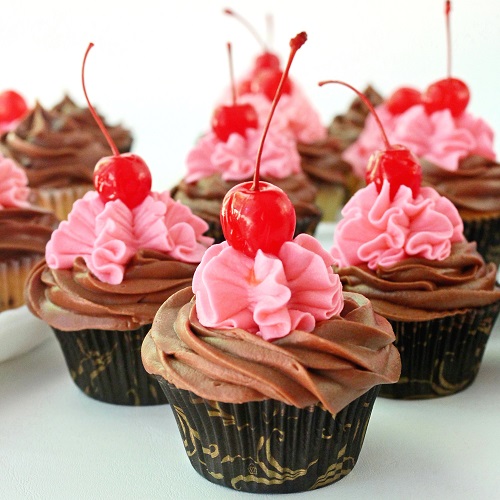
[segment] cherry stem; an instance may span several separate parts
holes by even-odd
[[[100,129],[104,135],[112,151],[114,156],[119,156],[120,154],[118,149],[112,139],[110,135],[99,116],[92,105],[88,97],[85,84],[84,71],[87,57],[90,50],[94,45],[92,42],[90,42],[84,56],[82,67],[82,85],[84,94],[90,111],[93,117]]]
[[[259,146],[256,162],[252,187],[251,189],[255,191],[259,191],[259,185],[260,175],[259,177],[260,166],[264,143],[268,132],[273,115],[282,94],[283,85],[288,75],[291,65],[296,53],[307,40],[307,36],[306,32],[301,32],[290,40],[290,48],[291,48],[287,64],[281,78],[273,100],[269,114],[261,139]]]
[[[232,53],[232,47],[230,42],[227,42],[227,49],[229,66],[230,80],[232,95],[233,106],[236,105],[237,96],[236,93],[236,88],[234,75],[234,71]]]
[[[266,17],[266,34],[268,48],[273,46],[274,36],[274,22],[272,14],[267,14]]]
[[[447,70],[448,78],[451,78],[451,35],[450,20],[451,2],[450,0],[446,0],[445,5],[446,28],[447,44]]]
[[[241,22],[251,33],[262,47],[264,51],[268,51],[267,45],[265,42],[253,26],[244,18],[240,15],[229,8],[225,8],[223,12],[228,15],[232,16]]]
[[[361,92],[349,84],[345,82],[338,80],[326,80],[318,83],[319,86],[322,86],[326,84],[340,84],[347,87],[356,93],[358,96],[369,109],[373,115],[377,122],[381,131],[386,148],[387,149],[392,149],[388,139],[381,121],[373,106],[367,97]]]

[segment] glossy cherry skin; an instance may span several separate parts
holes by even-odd
[[[252,79],[251,89],[253,93],[262,93],[271,101],[273,100],[275,95],[283,73],[281,70],[263,69]],[[290,94],[292,89],[292,85],[290,80],[287,76],[283,83],[282,94]]]
[[[103,157],[96,165],[94,172],[94,186],[103,202],[119,199],[129,208],[132,209],[139,205],[146,197],[150,193],[152,182],[150,170],[142,158],[135,154],[131,153],[127,153],[116,156]]]
[[[4,122],[8,123],[22,117],[27,111],[28,107],[23,97],[18,93],[12,90],[8,90],[0,93],[0,122]]]
[[[277,255],[283,243],[292,240],[295,229],[296,219],[294,207],[286,194],[281,189],[274,185],[260,180],[258,191],[252,189],[253,183],[252,181],[239,184],[228,191],[223,200],[220,216],[221,223],[224,235],[229,245],[250,257],[254,257],[258,249],[266,253]]]
[[[280,62],[279,58],[276,54],[269,52],[264,52],[256,58],[255,62],[255,66],[254,73],[258,73],[260,71],[265,69],[280,70]]]
[[[231,133],[236,133],[244,137],[247,129],[258,127],[258,116],[253,106],[249,104],[236,104],[227,106],[220,106],[215,109],[212,119],[212,129],[216,135],[221,141],[226,142]]]
[[[459,117],[465,110],[468,104],[470,98],[470,94],[467,85],[461,80],[454,78],[448,78],[438,81],[430,85],[422,95],[422,102],[427,113],[431,114],[438,110],[449,109],[453,117]]]
[[[406,147],[399,145],[394,145],[388,150],[379,150],[374,152],[369,159],[366,171],[366,183],[374,182],[379,193],[381,191],[384,180],[388,180],[390,184],[390,199],[393,200],[400,186],[403,185],[410,187],[414,198],[419,194],[422,177],[422,170],[417,158]]]
[[[401,114],[413,106],[421,103],[421,93],[417,90],[413,88],[407,87],[401,87],[394,92],[385,103],[388,110],[391,114],[396,115]]]

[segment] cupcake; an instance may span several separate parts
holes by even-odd
[[[157,377],[170,403],[190,461],[194,469],[209,481],[240,491],[260,493],[289,493],[316,489],[338,481],[351,471],[358,459],[379,385],[396,382],[400,371],[399,354],[393,345],[394,335],[388,322],[374,313],[370,302],[360,294],[343,292],[338,277],[332,270],[332,259],[314,238],[302,233],[292,241],[284,242],[276,256],[259,249],[253,258],[224,242],[208,248],[193,278],[193,287],[179,291],[162,305],[142,346],[142,357],[146,370]]]
[[[66,94],[62,100],[53,107],[52,111],[71,117],[78,124],[80,128],[94,134],[94,138],[101,143],[104,147],[108,147],[106,140],[96,123],[89,108],[79,106]],[[109,125],[101,114],[100,117],[104,124],[113,141],[116,145],[120,153],[125,153],[131,150],[133,139],[131,132],[120,124],[114,125]]]
[[[0,313],[9,310],[18,308],[24,304],[24,286],[28,273],[35,264],[43,258],[46,243],[49,239],[53,229],[57,226],[57,221],[53,214],[30,205],[28,201],[29,190],[25,173],[11,160],[0,155]]]
[[[335,230],[332,254],[345,290],[364,294],[372,303],[375,311],[390,321],[396,334],[396,345],[401,353],[402,367],[401,377],[396,385],[382,388],[381,395],[394,398],[431,398],[453,394],[468,387],[474,380],[479,369],[486,344],[500,308],[500,291],[495,284],[497,268],[493,263],[486,264],[476,249],[476,242],[468,243],[463,233],[463,223],[455,206],[432,187],[420,187],[422,173],[417,159],[403,146],[390,146],[382,129],[387,148],[372,155],[367,167],[367,186],[359,190],[344,207],[341,220]]]
[[[212,121],[212,129],[201,137],[189,153],[186,160],[186,174],[179,184],[172,189],[173,197],[180,201],[208,223],[210,228],[209,234],[219,243],[224,239],[219,218],[222,202],[227,192],[239,183],[252,179],[256,157],[259,153],[261,138],[264,130],[268,128],[266,145],[262,148],[260,172],[263,180],[278,186],[287,193],[295,209],[297,219],[296,232],[313,234],[321,218],[321,210],[315,202],[317,189],[301,169],[301,163],[296,141],[291,131],[284,113],[279,113],[282,103],[276,100],[272,102],[262,95],[243,96],[237,101],[235,97],[232,104],[217,106]],[[271,108],[276,118],[270,127],[263,117],[269,115]],[[283,82],[287,81],[288,69],[282,76]],[[286,101],[287,96],[283,95],[282,100]],[[281,85],[281,94],[285,85]]]
[[[91,191],[75,202],[67,220],[61,222],[46,246],[45,257],[31,272],[26,287],[27,304],[32,313],[49,324],[58,339],[71,376],[77,386],[88,396],[109,403],[127,405],[150,405],[167,402],[156,381],[145,372],[140,358],[140,347],[158,308],[173,293],[190,285],[194,271],[212,240],[202,234],[207,230],[207,223],[192,214],[188,208],[173,200],[168,192],[151,192],[151,174],[145,162],[137,155],[130,153],[120,154],[113,142],[109,139],[114,155],[100,160],[95,168],[94,181],[97,191]],[[104,126],[88,101],[90,110],[104,133]]]
[[[95,140],[94,135],[87,130],[82,129],[78,122],[69,116],[44,108],[37,102],[34,107],[24,118],[15,129],[2,136],[0,140],[0,150],[25,170],[31,190],[31,200],[33,204],[54,212],[57,217],[62,220],[66,218],[75,200],[80,198],[88,191],[93,189],[92,176],[96,161],[110,153],[110,148]]]

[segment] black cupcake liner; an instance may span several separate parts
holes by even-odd
[[[500,309],[500,301],[491,305],[428,321],[414,322],[390,321],[396,335],[395,345],[401,354],[402,370],[398,383],[382,385],[379,396],[397,399],[422,399],[442,397],[454,394],[465,389],[473,383],[479,370],[487,342]]]
[[[500,217],[492,218],[463,219],[464,227],[464,235],[467,241],[475,241],[477,244],[477,250],[483,257],[486,262],[493,262],[499,266],[500,264]]]
[[[71,376],[76,385],[89,397],[103,402],[120,405],[142,406],[164,404],[168,402],[156,379],[145,371],[141,357],[141,345],[151,326],[150,324],[131,331],[111,331],[90,329],[72,332],[62,331],[53,328],[60,345]]]
[[[258,493],[290,493],[316,489],[340,480],[352,470],[358,459],[374,403],[379,391],[379,386],[374,387],[334,416],[320,405],[300,409],[275,400],[237,404],[216,402],[203,399],[190,392],[175,387],[162,378],[157,377],[169,400],[188,456],[194,469],[208,481],[240,491]]]

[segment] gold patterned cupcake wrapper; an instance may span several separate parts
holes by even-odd
[[[469,310],[464,313],[424,322],[405,322],[391,321],[396,337],[395,344],[401,355],[402,369],[401,376],[397,384],[388,384],[381,387],[380,396],[397,399],[421,399],[434,398],[451,395],[463,390],[472,384],[479,370],[487,342],[500,309],[500,301],[489,306]]]
[[[62,350],[71,376],[76,385],[88,396],[94,399],[113,404],[139,406],[164,404],[168,402],[156,379],[147,373],[143,366],[140,352],[142,343],[151,325],[145,325],[139,329],[128,331],[85,330],[72,332],[60,331],[53,328]]]
[[[241,491],[259,493],[290,493],[316,489],[340,480],[352,470],[358,459],[375,399],[380,387],[374,387],[334,416],[319,405],[301,409],[273,400],[240,404],[223,403],[205,400],[188,391],[178,389],[161,378],[157,377],[169,400],[181,434],[187,455],[196,471],[211,482]]]
[[[467,241],[476,241],[478,251],[483,257],[486,262],[493,262],[499,266],[500,266],[500,217],[490,218],[487,217],[474,219],[467,219],[466,216],[463,220],[464,224],[464,235]]]

